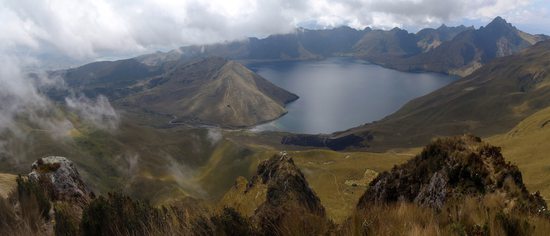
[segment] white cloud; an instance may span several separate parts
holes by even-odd
[[[458,0],[445,1],[435,0],[342,0],[338,1],[324,0],[239,0],[235,1],[221,0],[204,1],[196,0],[171,1],[167,0],[121,0],[117,1],[97,0],[72,1],[68,0],[49,0],[45,1],[23,0],[14,1],[0,0],[0,20],[4,23],[0,30],[0,50],[15,50],[32,54],[57,53],[79,59],[91,59],[109,55],[122,55],[137,54],[158,49],[169,49],[184,45],[208,43],[245,38],[249,36],[264,36],[269,34],[287,32],[304,22],[314,22],[318,25],[330,27],[345,24],[358,28],[368,26],[380,28],[389,28],[397,26],[416,28],[436,25],[447,22],[458,22],[462,19],[480,20],[486,21],[498,15],[513,17],[534,3],[530,0],[484,0],[480,1]]]
[[[74,111],[78,113],[81,118],[86,121],[98,128],[100,128],[108,131],[112,131],[117,130],[120,119],[118,114],[115,110],[111,105],[106,97],[100,94],[95,101],[83,96],[77,98],[73,97],[66,97],[65,100],[67,107]]]
[[[215,145],[220,141],[222,140],[223,136],[221,129],[217,128],[208,128],[207,135],[208,140],[210,141],[211,145]]]

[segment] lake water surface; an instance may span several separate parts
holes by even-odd
[[[364,61],[351,58],[330,58],[319,61],[293,61],[250,63],[246,66],[278,86],[297,94],[300,98],[286,106],[288,113],[275,121],[257,126],[253,130],[271,130],[313,134],[322,133],[328,133],[345,130],[366,123],[378,120],[394,112],[410,100],[428,93],[448,84],[456,79],[455,77],[432,73],[408,73],[384,68]]]

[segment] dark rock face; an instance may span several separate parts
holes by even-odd
[[[94,197],[93,193],[82,180],[73,162],[64,157],[52,156],[41,158],[32,164],[32,172],[28,174],[30,181],[35,181],[41,184],[49,194],[52,201],[59,201],[74,202],[82,206],[86,205],[90,199]]]
[[[257,183],[261,183],[267,185],[267,189],[266,202],[256,212],[269,211],[278,207],[293,204],[302,208],[306,211],[321,216],[325,215],[324,207],[321,205],[320,200],[309,186],[303,174],[295,165],[291,157],[287,156],[285,152],[275,156],[270,159],[263,162],[258,166],[257,173],[249,183],[248,188],[252,188]]]
[[[235,207],[241,209],[245,215],[249,216],[251,221],[259,231],[266,235],[286,235],[295,231],[290,229],[307,229],[306,232],[313,232],[312,236],[321,232],[320,225],[326,225],[327,222],[325,210],[320,200],[309,186],[303,174],[294,163],[291,157],[284,153],[280,153],[267,160],[259,164],[257,171],[250,181],[232,189],[226,196],[226,206]]]
[[[371,182],[369,188],[360,199],[357,209],[365,209],[369,204],[378,203],[388,203],[400,201],[412,202],[436,209],[441,209],[446,202],[452,199],[459,199],[465,196],[480,196],[490,193],[497,193],[502,194],[512,201],[519,203],[515,206],[521,209],[534,212],[546,208],[546,204],[542,200],[538,194],[530,195],[522,181],[522,176],[517,166],[506,163],[498,147],[491,146],[481,141],[481,139],[473,136],[463,136],[459,137],[438,139],[423,149],[421,154],[406,163],[395,167],[389,172],[384,172]]]

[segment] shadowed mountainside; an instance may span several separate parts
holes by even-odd
[[[429,71],[459,75],[463,77],[468,75],[495,58],[511,55],[548,38],[548,36],[540,35],[531,35],[519,30],[502,18],[498,17],[486,26],[476,30],[469,29],[457,35],[447,42],[440,43],[439,47],[429,51],[411,56],[403,57],[397,57],[390,55],[367,55],[366,58],[371,61],[386,67],[407,71]]]
[[[367,33],[354,45],[354,55],[359,56],[392,55],[408,55],[420,53],[421,49],[417,44],[418,38],[417,40],[418,35],[413,34],[399,28],[395,28],[389,31],[379,30],[374,30]]]
[[[417,44],[422,50],[423,52],[427,52],[440,46],[443,42],[451,40],[457,35],[465,31],[475,29],[472,26],[468,27],[462,25],[455,27],[449,27],[444,24],[436,29],[430,28],[422,29],[417,33],[417,37],[419,37]]]

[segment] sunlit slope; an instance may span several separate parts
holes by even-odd
[[[379,153],[357,152],[338,152],[327,150],[315,150],[289,151],[288,153],[293,159],[296,164],[302,171],[311,187],[320,199],[327,212],[328,217],[337,222],[341,222],[352,213],[361,195],[365,191],[368,184],[376,175],[379,172],[390,170],[394,165],[399,164],[414,156],[417,150],[410,150],[398,152]],[[272,149],[255,149],[255,154],[248,157],[253,158],[246,161],[247,165],[239,167],[240,171],[248,170],[248,175],[243,175],[248,178],[253,174],[258,163],[275,155],[279,151]],[[219,181],[224,182],[230,176],[235,176],[236,173],[229,174],[223,171],[226,165],[214,165],[209,168],[220,170],[216,175],[212,174],[205,176],[202,183],[207,186]],[[225,202],[238,202],[241,195],[225,195],[221,202],[222,206]],[[244,204],[243,202],[241,211],[250,213],[254,211],[254,204]],[[243,184],[243,179],[233,178],[232,184]],[[217,186],[226,190],[228,190],[227,186]],[[246,162],[241,159],[240,163]],[[221,164],[222,162],[215,161]]]
[[[0,197],[6,198],[8,195],[10,193],[15,189],[16,185],[16,175],[10,174],[0,173]]]
[[[193,62],[180,64],[160,77],[154,79],[155,83],[149,82],[151,87],[123,99],[123,104],[133,107],[139,107],[162,114],[170,114],[178,117],[174,122],[186,121],[210,124],[227,127],[234,127],[249,126],[275,119],[286,113],[285,104],[298,98],[297,96],[278,87],[236,62],[218,58],[209,58]]]
[[[540,191],[543,196],[546,200],[550,199],[550,107],[533,114],[525,119],[510,131],[505,134],[494,136],[487,140],[494,145],[502,147],[503,153],[507,160],[512,162],[518,165],[523,174],[524,181],[529,189],[533,191]]]

